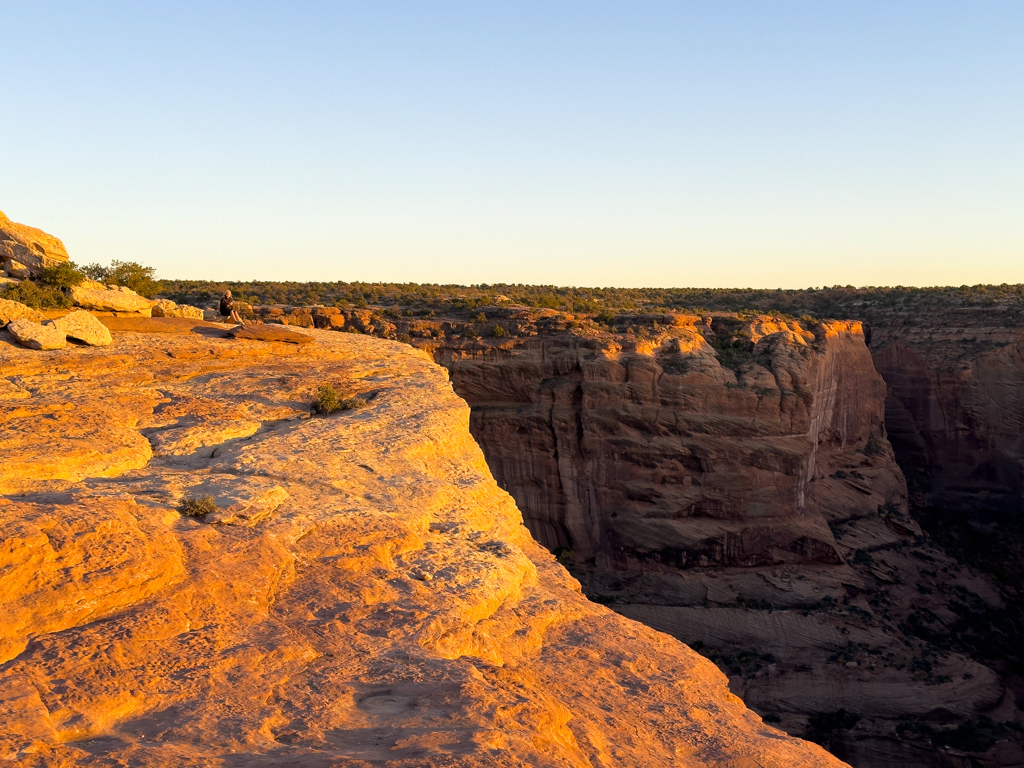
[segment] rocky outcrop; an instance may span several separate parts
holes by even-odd
[[[51,267],[68,260],[68,253],[60,240],[36,228],[13,222],[0,211],[0,264],[15,277],[38,276],[44,267]]]
[[[200,320],[204,319],[204,313],[202,309],[193,306],[177,304],[167,299],[155,299],[151,308],[151,317],[164,317],[194,319]]]
[[[135,292],[123,286],[110,285],[106,286],[91,280],[85,280],[79,284],[71,287],[70,292],[71,298],[75,305],[82,308],[95,311],[121,312],[139,314],[143,316],[151,316],[154,301],[141,296]]]
[[[583,599],[577,583],[529,535],[511,498],[497,487],[468,429],[469,409],[452,392],[444,371],[407,345],[313,330],[314,343],[298,346],[219,337],[198,323],[200,333],[146,334],[117,331],[114,346],[70,349],[47,358],[0,344],[0,380],[26,395],[1,412],[0,585],[0,755],[14,766],[306,765],[477,766],[839,766],[822,749],[774,731],[728,692],[724,675],[679,642]],[[366,407],[329,417],[310,417],[309,398],[322,382],[367,401]],[[183,500],[208,497],[218,511],[198,520],[179,513]]]

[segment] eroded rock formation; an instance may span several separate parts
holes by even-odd
[[[68,254],[61,240],[36,228],[13,222],[0,211],[0,265],[15,277],[21,278],[38,275],[44,267],[51,267],[68,260]]]
[[[261,766],[839,766],[820,748],[773,731],[728,691],[724,675],[679,642],[584,599],[576,583],[528,533],[511,498],[497,487],[468,429],[469,409],[451,390],[444,371],[408,345],[314,330],[315,343],[296,345],[228,338],[199,322],[188,333],[132,333],[131,328],[181,329],[186,320],[113,318],[113,345],[36,353],[0,340],[0,457],[3,461],[0,564],[0,756],[24,766]],[[324,418],[309,416],[311,392],[323,382],[367,400],[367,407]],[[783,443],[770,473],[799,493],[799,452]],[[799,556],[831,563],[839,551],[819,524],[807,537],[818,543]],[[787,543],[815,496],[807,490],[803,501],[777,512]],[[793,400],[789,424],[815,423],[813,403],[779,392],[774,401]],[[178,512],[183,500],[210,497],[217,510],[195,520]],[[653,382],[640,366],[634,383],[644,399]],[[831,425],[840,449],[849,431]],[[830,381],[827,366],[808,381]],[[771,552],[759,545],[736,552]]]

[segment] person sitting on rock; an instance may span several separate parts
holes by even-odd
[[[230,318],[230,320],[239,324],[244,328],[245,324],[235,308],[230,289],[226,290],[220,300],[219,309],[221,316]]]

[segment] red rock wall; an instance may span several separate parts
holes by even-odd
[[[1024,506],[1024,329],[1008,322],[1008,315],[1002,309],[966,308],[947,312],[896,317],[873,331],[872,348],[875,364],[889,386],[886,419],[909,478],[925,503],[950,509],[999,511],[1018,515]]]
[[[885,386],[873,367],[858,323],[838,323],[817,328],[816,335],[753,324],[746,331],[755,342],[752,357],[735,371],[722,366],[700,330],[712,341],[733,329],[691,325],[632,348],[621,348],[615,340],[564,335],[517,339],[504,343],[441,343],[433,353],[450,370],[454,386],[473,408],[471,426],[497,479],[516,499],[534,536],[551,549],[563,547],[614,570],[659,570],[711,565],[754,566],[782,563],[840,563],[842,559],[826,521],[836,505],[863,504],[868,498],[849,500],[848,482],[828,477],[841,468],[860,467],[871,503],[903,502],[902,480],[887,445],[882,424]]]

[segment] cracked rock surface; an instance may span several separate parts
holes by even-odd
[[[445,371],[408,345],[353,335],[309,331],[315,342],[303,345],[222,338],[199,326],[189,333],[136,334],[120,326],[110,346],[33,352],[0,341],[0,715],[0,758],[22,766],[736,766],[842,766],[819,747],[768,728],[732,694],[718,669],[677,641],[584,599],[576,582],[531,538],[512,499],[496,485],[468,428],[469,407],[453,393]],[[313,391],[325,383],[368,404],[327,417],[310,415]],[[195,519],[177,511],[183,500],[210,497],[218,510]]]

